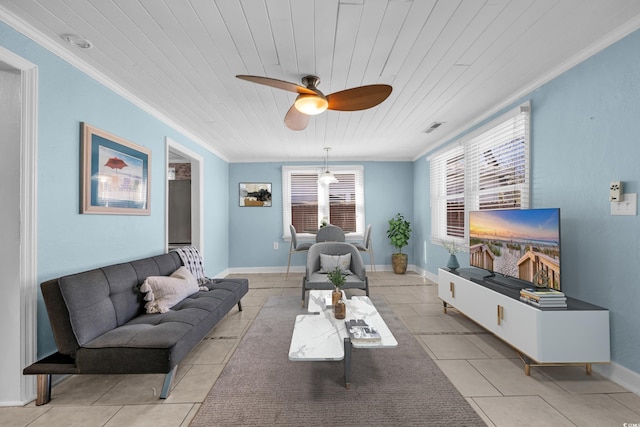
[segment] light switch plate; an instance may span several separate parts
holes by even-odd
[[[637,215],[637,193],[627,193],[622,195],[622,202],[611,202],[611,215],[624,215],[633,216]]]

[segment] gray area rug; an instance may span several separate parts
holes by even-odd
[[[379,299],[371,298],[399,343],[396,349],[353,349],[351,389],[344,388],[343,362],[294,362],[287,358],[296,314],[304,313],[297,296],[269,298],[209,393],[192,422],[191,426],[318,426],[325,425],[348,426],[486,426],[481,419],[396,317],[389,306]]]

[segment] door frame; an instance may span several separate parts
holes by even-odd
[[[203,199],[204,201],[204,169],[202,156],[187,148],[168,137],[165,137],[165,156],[166,160],[165,171],[165,251],[168,251],[169,243],[169,181],[167,175],[169,164],[169,151],[175,152],[191,161],[191,226],[192,246],[195,246],[204,258],[204,228],[203,224],[204,212]]]
[[[0,406],[28,403],[35,398],[36,390],[35,377],[22,375],[22,369],[37,360],[37,301],[38,297],[37,280],[37,184],[38,170],[37,166],[38,131],[37,127],[38,117],[38,67],[0,45],[0,61],[20,72],[21,109],[20,118],[20,140],[21,158],[19,183],[20,189],[20,254],[19,271],[20,301],[14,301],[20,308],[20,333],[19,342],[4,342],[7,349],[20,349],[19,366],[4,366],[0,371],[0,376],[8,380],[3,384],[11,383],[11,378],[20,375],[19,390],[10,390],[16,393],[10,397],[11,401],[0,401]]]

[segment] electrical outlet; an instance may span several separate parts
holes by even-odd
[[[279,246],[278,242],[274,242],[273,244],[273,248],[274,250],[278,250]]]

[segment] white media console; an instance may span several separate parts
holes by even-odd
[[[513,347],[525,364],[525,374],[530,375],[530,366],[549,365],[585,365],[587,374],[591,374],[591,363],[610,363],[610,345],[609,310],[571,298],[567,298],[567,308],[537,308],[519,300],[519,289],[507,285],[493,284],[482,279],[488,272],[471,268],[452,272],[439,268],[438,277],[438,296],[443,300],[445,314],[449,305],[453,307]]]

